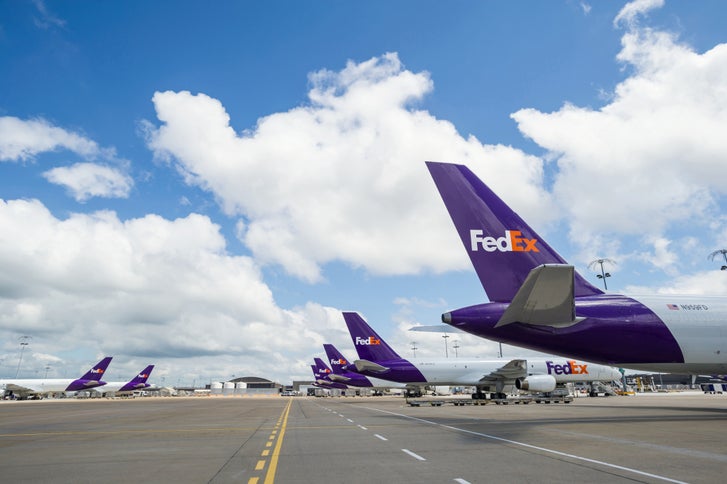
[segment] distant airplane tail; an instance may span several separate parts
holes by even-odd
[[[360,359],[372,362],[398,360],[402,359],[366,322],[358,313],[352,312],[344,312],[343,315],[356,350]]]
[[[85,374],[79,380],[94,380],[99,381],[103,375],[106,371],[113,357],[105,357]]]
[[[333,373],[340,375],[345,373],[343,367],[349,363],[335,346],[331,344],[323,344],[324,348]]]
[[[82,377],[71,382],[66,389],[66,391],[77,391],[101,386],[107,384],[101,380],[101,379],[113,357],[106,357],[95,365],[86,373]]]
[[[315,371],[319,373],[321,376],[325,376],[331,373],[330,369],[321,359],[316,357],[315,359],[314,357],[315,367]]]
[[[150,375],[155,365],[149,365],[136,376],[125,385],[121,387],[119,391],[132,391],[132,390],[145,388],[150,386],[146,382]]]
[[[458,232],[488,298],[493,302],[508,302],[512,300],[534,268],[547,264],[567,265],[566,261],[553,249],[466,166],[439,162],[425,162]],[[574,276],[574,293],[575,297],[602,294],[601,290],[592,285],[575,271]]]

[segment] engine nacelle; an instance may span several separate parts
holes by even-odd
[[[524,379],[516,379],[516,389],[535,392],[552,392],[556,387],[556,381],[554,377],[550,375],[531,375]]]

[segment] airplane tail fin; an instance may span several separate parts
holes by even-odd
[[[349,363],[335,346],[331,344],[324,344],[324,349],[326,353],[329,363],[330,361],[331,368],[334,374],[339,374],[339,375],[344,373],[343,367]]]
[[[343,315],[356,350],[360,359],[367,360],[372,362],[383,361],[397,360],[401,358],[366,322],[358,313],[352,312],[344,312]]]
[[[79,380],[94,380],[99,381],[105,372],[113,357],[105,357],[85,374]]]
[[[322,375],[327,375],[331,373],[331,371],[327,365],[321,359],[316,357],[314,360],[317,372]]]
[[[137,389],[141,389],[145,388],[149,386],[146,382],[150,375],[155,365],[149,365],[126,384],[122,387],[121,387],[120,391],[125,391]]]
[[[427,166],[462,241],[488,298],[494,302],[510,302],[535,267],[546,264],[568,265],[566,261],[552,248],[468,168],[462,165],[426,161]],[[575,272],[574,293],[576,297],[604,293]]]

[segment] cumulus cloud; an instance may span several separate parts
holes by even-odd
[[[153,215],[122,221],[112,211],[72,215],[63,221],[53,216],[43,204],[35,200],[0,201],[0,266],[0,340],[7,342],[5,352],[11,352],[18,334],[34,334],[32,345],[35,354],[54,353],[60,348],[98,347],[101,355],[124,355],[125,369],[132,373],[159,358],[170,361],[166,368],[190,368],[190,361],[206,362],[203,372],[218,368],[222,378],[242,368],[286,378],[297,371],[290,355],[309,354],[324,343],[326,333],[341,342],[341,313],[312,303],[304,307],[283,310],[277,306],[270,290],[262,280],[258,266],[250,257],[228,255],[220,228],[204,216],[193,214],[172,221]],[[45,364],[47,359],[40,358],[34,364]],[[267,366],[271,357],[276,365]]]
[[[626,24],[628,26],[634,27],[637,21],[638,17],[644,15],[650,11],[662,7],[664,3],[664,0],[634,0],[634,1],[627,3],[620,11],[614,19],[614,25],[617,26]]]
[[[23,161],[31,159],[39,153],[61,149],[69,150],[87,159],[97,156],[101,151],[97,144],[83,136],[52,125],[44,119],[38,119],[22,120],[16,117],[4,116],[0,118],[0,161]]]
[[[676,259],[670,239],[685,236],[679,232],[681,223],[704,228],[721,220],[718,204],[727,187],[727,171],[723,168],[727,155],[727,139],[723,134],[727,114],[727,45],[721,44],[703,53],[697,52],[670,33],[641,27],[632,19],[662,5],[661,1],[639,1],[626,5],[617,18],[627,26],[618,59],[632,73],[616,86],[609,103],[597,109],[566,104],[557,111],[546,113],[533,109],[522,109],[512,115],[522,133],[550,152],[550,156],[557,160],[558,171],[555,176],[554,193],[561,207],[570,220],[571,236],[576,244],[591,243],[599,234],[626,234],[644,238],[639,242],[650,245],[657,240],[653,257],[670,266]],[[723,219],[713,231],[723,230]]]
[[[439,272],[470,267],[425,167],[424,160],[463,162],[489,181],[511,203],[525,213],[547,220],[550,213],[547,194],[542,188],[542,160],[509,146],[481,144],[474,136],[462,137],[452,124],[416,107],[434,87],[427,72],[415,73],[404,69],[396,54],[391,53],[359,63],[351,61],[339,72],[324,70],[310,74],[309,104],[261,118],[254,128],[237,134],[230,125],[230,118],[221,101],[200,93],[159,91],[152,98],[161,126],[149,127],[148,144],[157,157],[173,162],[189,182],[212,192],[227,214],[245,218],[237,227],[241,238],[261,263],[280,264],[287,272],[307,281],[322,280],[321,265],[337,259],[375,274],[413,274],[425,271]]]
[[[60,185],[65,186],[77,201],[83,202],[92,197],[117,198],[127,198],[133,185],[132,178],[120,170],[107,166],[91,163],[78,163],[68,167],[59,167],[46,171],[43,175],[49,182]]]

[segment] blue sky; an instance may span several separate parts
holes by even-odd
[[[441,335],[406,332],[414,324],[437,324],[441,312],[485,299],[424,166],[424,159],[468,164],[589,279],[597,281],[586,265],[600,256],[615,260],[608,289],[630,293],[681,292],[724,294],[727,283],[708,253],[727,246],[724,189],[727,183],[727,56],[724,2],[637,2],[332,2],[106,2],[0,1],[0,308],[0,376],[15,376],[21,335],[33,336],[20,374],[73,375],[106,354],[115,355],[111,376],[119,380],[154,362],[157,381],[188,383],[264,374],[284,382],[308,377],[310,360],[330,341],[353,357],[340,310],[358,310],[405,355],[416,340],[419,354],[444,355]],[[458,334],[461,356],[494,357],[498,345]]]

